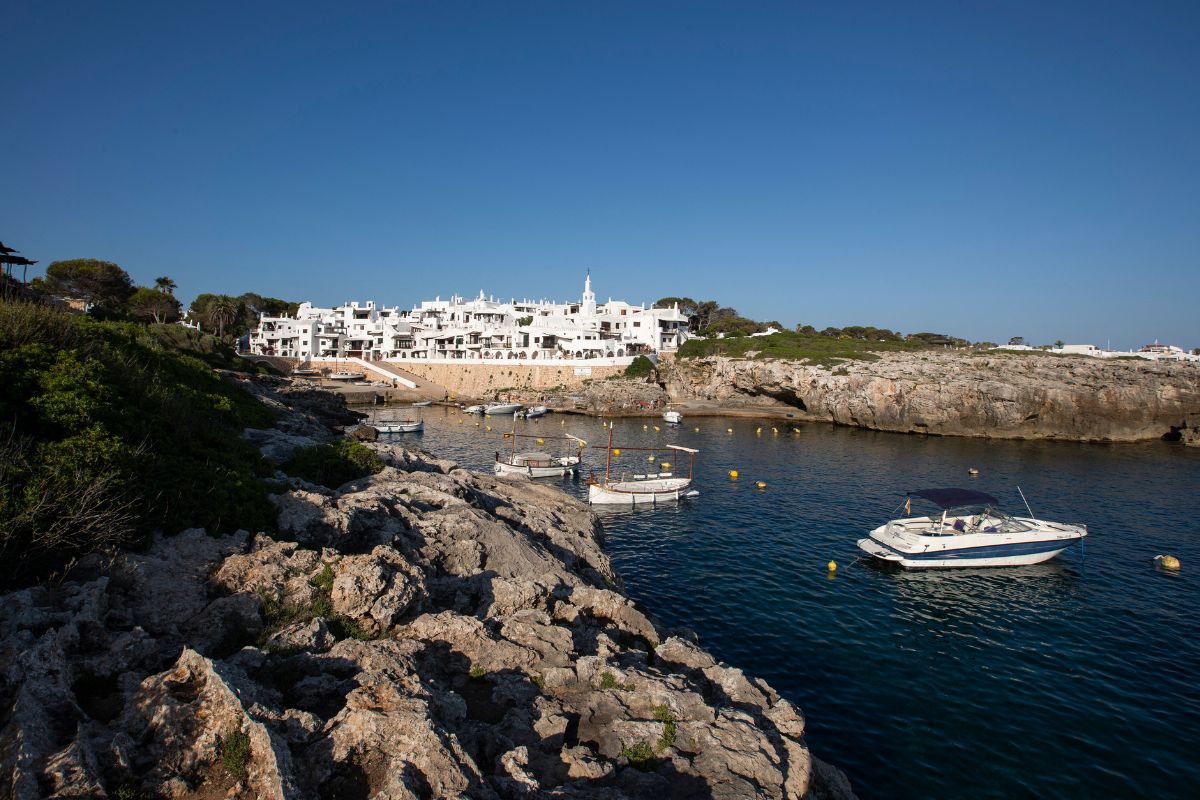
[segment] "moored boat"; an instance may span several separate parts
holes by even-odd
[[[546,415],[549,409],[545,406],[534,406],[518,413],[518,415],[528,419],[540,417]]]
[[[577,472],[581,461],[579,453],[586,446],[586,442],[569,434],[559,437],[543,437],[527,434],[518,434],[514,432],[505,434],[506,438],[512,438],[512,451],[507,457],[503,457],[497,452],[493,470],[496,475],[507,475],[522,474],[532,478],[555,477],[564,477]],[[564,444],[564,454],[557,457],[544,452],[516,452],[518,438],[535,438],[538,444],[545,444],[547,440],[558,440]]]
[[[858,541],[858,547],[874,558],[909,569],[971,567],[1014,566],[1036,564],[1053,558],[1073,543],[1084,539],[1087,535],[1086,525],[1077,523],[1060,523],[1035,518],[1032,513],[1027,517],[1016,517],[999,510],[997,498],[982,492],[957,488],[911,491],[904,505],[906,514],[911,512],[911,498],[925,499],[942,510],[928,515],[894,519],[871,531],[868,537]]]
[[[481,405],[474,405],[463,408],[463,414],[479,414],[484,413],[485,406]]]
[[[411,404],[412,407],[427,407],[432,405],[433,400],[423,400],[421,401],[416,401]]]
[[[340,371],[331,373],[327,376],[330,380],[345,381],[359,380],[364,377],[362,373],[358,372],[348,372]]]
[[[516,403],[498,403],[489,404],[483,408],[483,413],[490,416],[514,414],[522,408],[522,404]]]
[[[692,488],[695,457],[699,450],[675,445],[668,445],[664,448],[625,448],[634,452],[657,452],[673,451],[689,454],[688,476],[680,476],[664,468],[669,466],[669,462],[659,464],[660,471],[632,474],[620,473],[614,477],[612,469],[612,457],[620,455],[621,449],[613,446],[612,430],[610,426],[605,475],[602,480],[588,478],[589,503],[603,505],[655,505],[677,501],[699,494]]]
[[[682,413],[676,410],[668,410],[663,413],[662,417],[664,421],[670,424],[680,424],[683,419]]]
[[[399,421],[373,424],[377,431],[384,434],[395,433],[404,433],[423,432],[423,420],[401,420]]]

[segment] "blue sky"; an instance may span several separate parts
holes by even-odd
[[[598,295],[641,301],[674,294],[716,299],[754,318],[827,325],[871,324],[909,332],[931,330],[982,340],[1030,339],[1138,346],[1154,339],[1200,347],[1196,294],[1200,254],[1200,4],[1193,2],[664,3],[254,2],[93,3],[8,0],[3,17],[0,239],[43,263],[77,256],[112,259],[143,283],[170,274],[186,300],[200,292],[258,293],[328,304],[369,297],[392,305],[484,289],[499,296],[576,297],[590,266]]]

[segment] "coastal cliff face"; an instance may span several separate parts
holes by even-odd
[[[828,368],[793,361],[714,358],[673,361],[660,377],[673,402],[715,402],[723,405],[785,409],[802,418],[885,431],[1004,438],[1055,439],[1083,441],[1139,441],[1173,435],[1200,419],[1200,364],[1138,360],[1105,361],[1087,358],[926,351],[915,353],[883,353],[877,361],[855,361]]]
[[[801,712],[764,682],[712,659],[686,631],[665,631],[627,598],[602,546],[602,529],[590,509],[550,486],[474,474],[425,454],[372,443],[385,464],[383,471],[332,490],[278,474],[279,533],[213,537],[198,529],[155,541],[148,551],[85,559],[62,584],[11,592],[0,603],[0,650],[4,716],[0,718],[0,780],[4,797],[337,798],[788,798],[853,796],[843,775],[809,755]],[[289,414],[273,431],[246,431],[273,461],[329,434],[312,414]]]

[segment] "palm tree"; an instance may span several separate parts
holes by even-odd
[[[234,298],[226,295],[219,295],[211,304],[208,309],[210,320],[217,328],[217,338],[223,338],[225,327],[236,319],[240,310],[238,301]]]
[[[155,284],[154,288],[159,291],[169,294],[173,294],[174,289],[177,288],[177,284],[170,278],[166,276],[155,278]]]

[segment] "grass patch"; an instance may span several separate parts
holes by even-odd
[[[753,352],[754,359],[768,359],[803,360],[819,366],[831,366],[848,360],[871,361],[879,359],[878,353],[900,351],[907,352],[931,349],[929,344],[918,341],[868,341],[817,335],[811,335],[785,331],[762,337],[734,336],[718,339],[690,339],[678,349],[678,358],[687,359],[716,355],[732,357],[747,357],[747,352]]]
[[[322,571],[314,578],[309,582],[313,587],[321,589],[329,594],[332,590],[335,578],[334,569],[337,560],[330,562],[325,562]]]
[[[600,684],[600,688],[605,690],[612,689],[629,692],[635,689],[633,682],[623,684],[618,682],[616,676],[610,672],[605,672],[601,677]]]
[[[657,763],[657,759],[650,745],[644,741],[628,746],[623,743],[620,756],[626,758],[630,765],[637,769],[647,772],[653,770]]]
[[[480,681],[485,679],[487,675],[487,671],[479,665],[473,665],[468,672],[468,676],[471,680]]]
[[[219,747],[219,755],[222,766],[230,775],[239,780],[244,779],[248,773],[248,767],[251,756],[250,737],[239,729],[234,729],[221,739]]]
[[[677,719],[671,711],[666,705],[658,705],[653,708],[654,719],[663,723],[663,732],[656,745],[659,752],[664,751],[673,745],[675,741],[677,733]]]
[[[371,449],[356,441],[341,440],[331,444],[322,444],[294,450],[290,458],[279,467],[283,472],[332,489],[351,481],[379,472],[383,467],[382,461]]]

